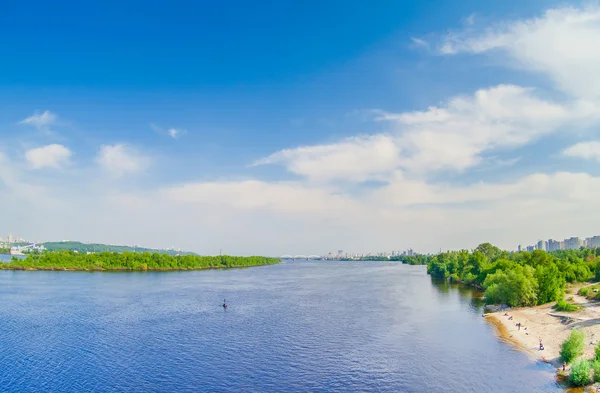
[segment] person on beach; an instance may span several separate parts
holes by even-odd
[[[518,329],[519,331],[521,327],[521,323],[517,323],[516,325],[517,325]]]
[[[564,373],[566,368],[566,363],[564,362],[563,361],[562,370]]]
[[[544,347],[541,339],[540,338],[539,346],[539,350],[544,350]]]

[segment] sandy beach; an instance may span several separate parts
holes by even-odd
[[[535,361],[545,361],[556,367],[563,367],[560,358],[560,348],[562,343],[569,335],[573,328],[577,328],[585,333],[585,357],[589,359],[593,357],[595,348],[600,339],[600,302],[590,301],[584,297],[576,295],[567,295],[573,298],[572,302],[580,304],[583,308],[575,312],[555,312],[552,308],[553,303],[546,305],[528,308],[517,308],[486,314],[488,321],[496,326],[499,337],[527,353]],[[539,343],[541,339],[545,350],[539,350]],[[517,323],[521,323],[521,329],[518,328]]]

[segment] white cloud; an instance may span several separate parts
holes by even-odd
[[[330,181],[334,180],[363,181],[391,171],[399,164],[399,149],[392,137],[385,135],[376,135],[350,138],[334,144],[299,147],[300,148],[282,150],[255,162],[254,165],[282,163],[291,172],[304,176],[313,181]]]
[[[68,163],[72,153],[69,149],[62,145],[58,144],[53,144],[45,146],[31,149],[25,153],[25,157],[32,169],[39,169],[48,167],[55,168],[59,168]]]
[[[36,112],[31,116],[19,122],[21,124],[31,125],[42,131],[49,131],[49,127],[55,123],[58,117],[54,114],[47,110],[41,113]]]
[[[424,111],[397,113],[377,112],[377,120],[390,122],[394,133],[351,138],[333,144],[309,146],[283,150],[256,162],[255,164],[283,164],[290,171],[314,181],[344,180],[357,182],[372,179],[385,179],[393,170],[398,169],[421,175],[432,171],[443,170],[461,171],[480,165],[484,152],[523,146],[568,125],[572,131],[598,120],[599,107],[582,102],[558,103],[537,97],[534,89],[511,85],[500,85],[492,88],[478,90],[471,96],[457,96],[438,107],[431,107]]]
[[[600,98],[600,44],[600,7],[595,5],[584,8],[569,7],[550,9],[537,18],[505,22],[481,32],[475,32],[471,29],[461,32],[449,34],[441,45],[440,50],[443,54],[470,53],[481,53],[493,51],[501,51],[509,55],[518,67],[545,74],[553,80],[559,89],[576,97],[595,99]]]
[[[563,151],[564,155],[572,157],[576,157],[585,159],[590,160],[600,161],[600,141],[589,141],[587,142],[581,142],[569,147]]]
[[[97,163],[106,171],[111,175],[115,177],[120,177],[127,174],[133,174],[138,173],[146,169],[150,163],[149,158],[143,155],[133,148],[123,144],[117,144],[113,145],[102,145],[96,159]]]
[[[242,209],[268,209],[280,213],[331,215],[338,216],[340,211],[344,212],[354,209],[356,213],[360,208],[359,204],[347,197],[335,194],[335,189],[309,186],[296,182],[266,182],[255,180],[225,182],[192,183],[177,187],[168,188],[161,191],[162,195],[172,202],[193,204],[207,206],[221,205],[227,207]]]

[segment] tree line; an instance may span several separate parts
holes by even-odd
[[[486,302],[493,304],[507,304],[511,306],[533,306],[563,300],[566,283],[590,281],[593,277],[600,281],[600,248],[593,249],[563,250],[549,253],[541,250],[530,252],[505,252],[487,242],[472,251],[465,250],[442,253],[427,258],[427,271],[432,277],[446,279],[471,285],[484,290]]]
[[[243,257],[223,255],[219,256],[202,256],[190,255],[174,256],[163,254],[146,252],[142,253],[125,252],[121,253],[111,252],[105,252],[90,254],[83,254],[72,251],[54,251],[56,252],[33,253],[21,260],[14,258],[8,263],[0,264],[0,269],[8,270],[74,270],[97,271],[148,271],[185,270],[216,268],[245,267],[276,264],[280,262],[280,259],[258,256]]]

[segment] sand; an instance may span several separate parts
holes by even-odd
[[[485,314],[486,319],[495,326],[501,339],[514,345],[529,355],[532,360],[547,362],[558,368],[563,366],[559,353],[562,342],[568,337],[573,328],[577,328],[585,333],[585,358],[593,358],[596,347],[600,339],[600,302],[590,301],[584,297],[576,295],[567,295],[573,298],[573,302],[581,304],[584,308],[575,312],[556,312],[551,308],[552,304],[528,308],[516,308],[494,313]],[[544,350],[539,350],[540,338],[544,346]],[[521,322],[520,330],[515,324]],[[512,316],[512,321],[508,318]]]

